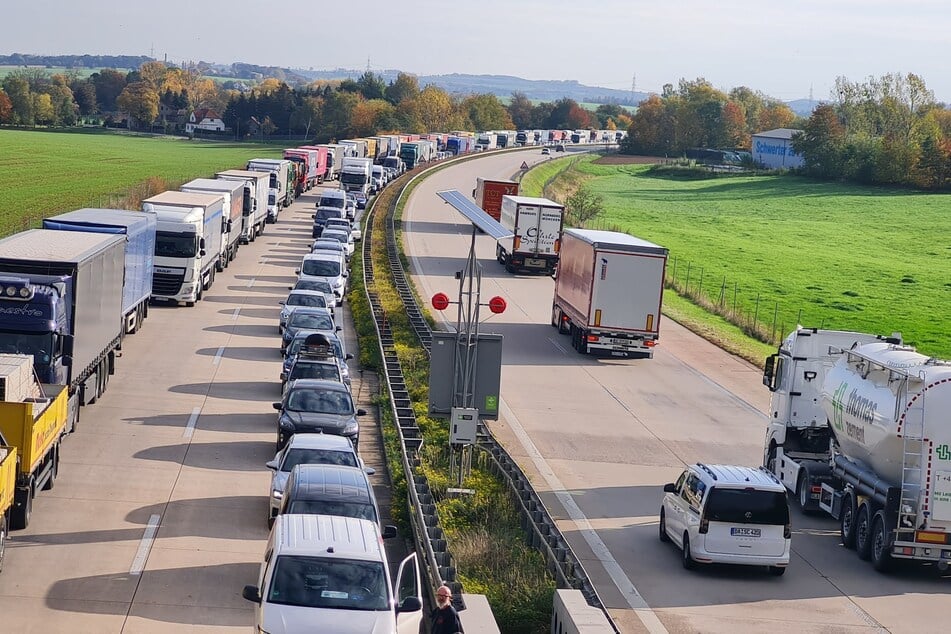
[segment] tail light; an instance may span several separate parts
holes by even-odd
[[[591,342],[595,342],[599,341],[599,337],[600,336],[588,334],[590,335],[587,335],[586,339],[589,343]]]
[[[646,347],[653,347],[657,345],[657,342],[654,340],[648,340],[643,342]]]
[[[788,523],[784,525],[784,539],[791,539],[791,524]]]
[[[699,534],[707,534],[709,527],[709,520],[705,518],[700,520],[699,529]]]
[[[554,251],[555,253],[559,253],[560,249],[560,239],[556,239],[554,243]]]

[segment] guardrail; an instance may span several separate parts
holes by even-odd
[[[411,470],[410,452],[414,456],[423,442],[395,350],[384,312],[375,293],[371,293],[368,282],[374,275],[371,255],[373,215],[378,211],[374,203],[369,214],[363,239],[364,281],[368,299],[372,308],[384,362],[384,371],[403,449],[403,461],[411,507],[410,516],[417,548],[424,553],[426,572],[431,588],[445,582],[453,588],[454,597],[461,599],[462,589],[455,577],[455,572],[442,530],[438,525],[433,497],[425,478],[415,476]],[[620,633],[584,569],[521,469],[491,433],[489,428],[480,422],[477,447],[488,460],[490,468],[507,483],[514,499],[518,500],[522,522],[529,543],[546,557],[549,569],[559,588],[579,590],[588,605],[600,611],[614,631]],[[433,333],[417,301],[403,266],[396,240],[395,213],[409,185],[430,170],[431,166],[422,169],[401,185],[401,191],[387,210],[387,229],[385,240],[391,276],[413,329],[429,357]],[[449,160],[455,162],[477,159],[486,155],[481,153]],[[502,152],[523,150],[519,148]]]

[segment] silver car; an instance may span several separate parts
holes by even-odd
[[[288,297],[279,303],[282,307],[279,320],[279,332],[282,333],[291,314],[299,307],[309,307],[326,308],[330,309],[332,316],[334,312],[333,306],[334,302],[331,298],[329,306],[327,297],[323,292],[304,290],[294,290],[289,293]]]

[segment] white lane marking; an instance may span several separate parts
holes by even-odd
[[[218,366],[220,363],[221,359],[226,347],[221,345],[218,349],[216,354],[213,360],[213,365]]]
[[[246,287],[248,288],[252,288],[256,280],[254,279],[256,278],[251,278],[248,283]]]
[[[566,349],[564,348],[557,342],[551,338],[548,338],[548,341],[555,347],[565,355],[569,355]]]
[[[159,514],[152,514],[150,517],[129,572],[131,575],[138,576],[144,570],[145,564],[158,529],[161,517]]]
[[[232,317],[232,321],[236,321],[238,318],[241,308],[239,307],[234,310]]]
[[[196,424],[201,412],[201,407],[194,407],[182,435],[183,438],[190,438],[193,434]]]
[[[650,634],[666,634],[668,631],[641,595],[595,531],[582,511],[551,468],[520,423],[518,419],[503,399],[500,399],[501,412],[537,469],[560,502],[584,539],[628,603]]]

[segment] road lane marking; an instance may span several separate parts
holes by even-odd
[[[201,412],[201,407],[194,407],[188,421],[184,429],[182,437],[185,438],[190,438],[193,434],[196,424]]]
[[[218,349],[216,354],[213,360],[213,365],[219,365],[223,354],[225,350],[226,346],[220,346]]]
[[[558,499],[597,559],[605,569],[628,604],[651,634],[667,634],[667,630],[639,592],[593,528],[584,514],[531,439],[512,410],[507,405],[504,399],[500,399],[501,412],[537,469]]]
[[[152,514],[149,519],[148,523],[129,571],[130,575],[138,576],[143,571],[162,517],[158,514]]]
[[[555,347],[565,355],[568,355],[568,351],[557,342],[551,338],[548,338],[548,341]]]
[[[241,308],[239,307],[234,310],[232,317],[232,321],[236,321],[238,318]]]
[[[248,283],[246,287],[247,288],[251,288],[253,287],[255,282],[255,278],[251,278]]]

